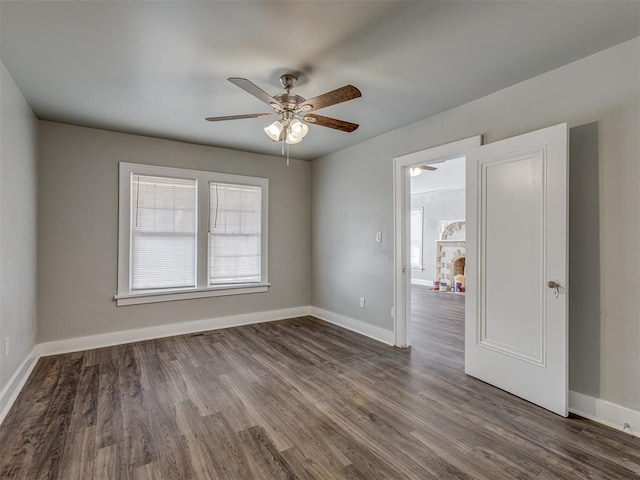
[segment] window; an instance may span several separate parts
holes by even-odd
[[[423,266],[423,207],[411,208],[410,222],[411,236],[410,258],[411,262],[411,268],[415,270],[422,270]]]
[[[257,186],[210,182],[209,257],[209,285],[251,282],[259,282],[261,275],[261,188]]]
[[[196,179],[169,178],[131,174],[130,243],[130,287],[131,291],[167,288],[187,288],[196,286]]]
[[[263,292],[268,289],[267,274],[267,225],[268,179],[136,164],[120,163],[118,282],[117,305],[125,305],[224,295]]]

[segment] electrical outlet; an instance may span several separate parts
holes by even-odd
[[[4,340],[4,356],[8,356],[9,354],[9,337],[6,337]]]
[[[382,232],[377,232],[376,235],[376,242],[381,243],[382,241]]]
[[[365,297],[360,297],[360,308],[365,308]]]

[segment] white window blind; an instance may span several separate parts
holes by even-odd
[[[412,208],[410,220],[411,226],[411,244],[410,251],[411,267],[414,269],[422,269],[423,265],[423,209],[421,208]]]
[[[210,182],[209,196],[210,200],[209,219],[209,285],[261,282],[262,248],[261,230],[262,214],[262,190],[261,186],[216,182]]]
[[[141,290],[196,287],[196,197],[197,183],[195,179],[172,178],[132,174],[131,178],[130,253],[130,290]]]

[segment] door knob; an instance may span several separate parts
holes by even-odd
[[[549,288],[554,290],[554,298],[558,298],[559,294],[560,283],[559,282],[554,280],[551,280],[547,282],[548,289]]]

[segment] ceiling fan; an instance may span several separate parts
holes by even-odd
[[[212,117],[205,118],[209,121],[220,121],[278,116],[281,117],[263,130],[274,141],[282,141],[288,144],[295,144],[300,142],[308,132],[308,124],[318,125],[346,132],[352,132],[358,128],[358,124],[310,113],[316,110],[357,98],[362,96],[361,91],[352,85],[347,85],[307,100],[303,97],[290,93],[298,78],[293,74],[284,74],[279,78],[286,92],[272,96],[245,78],[231,77],[229,81],[273,108],[274,112]]]
[[[411,167],[409,170],[410,176],[414,177],[420,175],[422,172],[422,170],[430,171],[434,171],[438,169],[435,167],[428,165],[418,165],[420,166]]]

